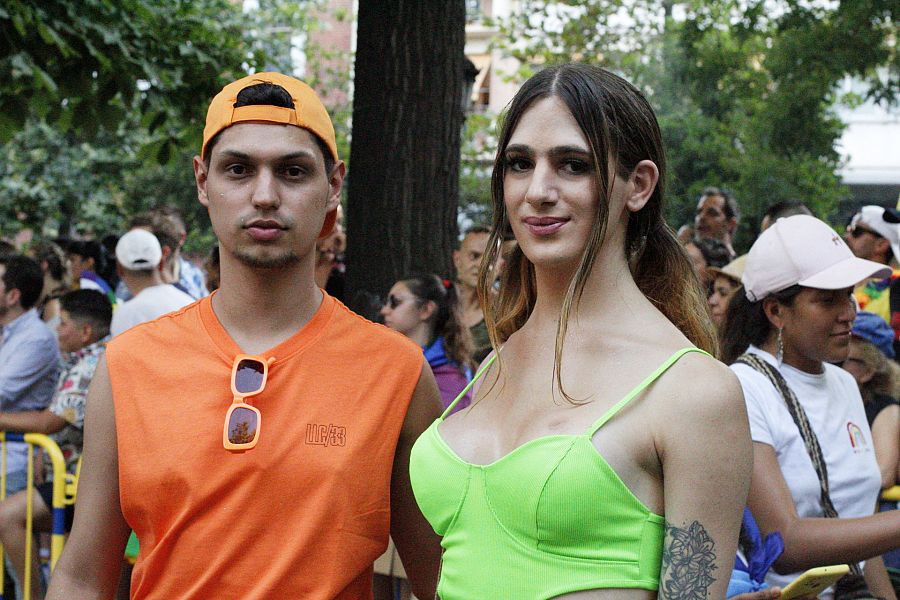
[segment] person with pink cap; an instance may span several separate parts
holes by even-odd
[[[866,585],[876,596],[895,598],[880,556],[900,544],[900,512],[873,514],[881,487],[881,477],[875,458],[873,440],[857,385],[850,374],[831,363],[842,362],[848,354],[856,306],[852,296],[853,286],[868,278],[890,274],[884,265],[856,257],[842,238],[823,222],[811,216],[799,215],[781,219],[761,234],[748,254],[742,280],[743,286],[730,301],[724,326],[722,359],[738,374],[745,398],[753,443],[754,470],[748,502],[763,534],[779,531],[786,548],[767,576],[768,584],[782,587],[808,568],[848,562],[852,571],[820,598],[841,598],[845,590],[864,590]]]

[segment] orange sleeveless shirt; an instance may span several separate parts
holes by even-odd
[[[423,364],[421,349],[404,337],[356,315],[328,295],[307,327],[263,355],[274,358],[264,392],[248,400],[261,411],[260,439],[254,449],[239,455],[223,449],[222,432],[225,415],[232,401],[230,379],[233,360],[240,351],[216,319],[209,298],[121,334],[110,343],[106,353],[114,400],[118,448],[120,500],[123,514],[141,542],[132,580],[132,599],[350,599],[371,598],[372,563],[386,548],[389,530],[389,502],[392,465],[397,439]]]

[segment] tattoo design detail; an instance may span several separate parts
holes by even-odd
[[[662,557],[662,568],[660,582],[661,597],[671,600],[706,600],[708,596],[708,587],[717,580],[712,576],[712,572],[717,569],[714,542],[702,525],[696,520],[687,529],[674,526],[667,521],[665,525],[666,533],[666,541]]]

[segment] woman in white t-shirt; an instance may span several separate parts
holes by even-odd
[[[896,599],[879,556],[900,544],[900,512],[874,514],[881,481],[863,405],[854,379],[846,372],[831,364],[846,359],[856,307],[851,296],[854,285],[867,278],[891,273],[887,266],[855,257],[842,239],[826,224],[810,216],[800,215],[781,219],[763,233],[750,250],[740,289],[729,304],[723,335],[722,359],[727,365],[746,352],[764,361],[753,366],[739,362],[731,366],[740,380],[746,400],[754,451],[754,467],[748,503],[764,534],[779,530],[786,548],[767,578],[768,583],[783,587],[806,569],[829,564],[859,564],[873,594]],[[822,488],[812,457],[820,454],[825,468],[830,500],[839,518],[826,518]],[[776,386],[781,378],[802,408],[796,422],[785,396]],[[819,451],[799,433],[804,413],[819,447]],[[831,599],[831,591],[820,596]]]

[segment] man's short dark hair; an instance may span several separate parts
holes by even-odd
[[[20,293],[20,304],[24,310],[28,310],[36,304],[43,289],[44,279],[40,264],[32,258],[19,254],[13,255],[0,255],[0,265],[6,267],[2,279],[6,291],[17,289]]]
[[[140,228],[148,230],[156,237],[159,242],[161,247],[168,247],[173,253],[180,248],[182,230],[173,218],[160,212],[151,210],[146,212],[135,215],[129,222],[129,229]]]
[[[93,270],[97,273],[101,273],[105,270],[107,261],[105,249],[99,241],[95,240],[73,240],[67,245],[66,252],[69,254],[74,254],[84,258],[90,258],[94,260]]]
[[[289,92],[282,86],[268,82],[261,82],[242,89],[237,95],[234,108],[252,105],[259,105],[274,106],[286,108],[294,108],[295,106]],[[334,166],[335,161],[326,143],[316,134],[310,131],[317,144],[324,160],[326,174],[330,174]],[[206,146],[205,162],[208,169],[210,162],[213,148],[218,141],[222,131],[210,139]]]
[[[796,200],[785,200],[772,205],[767,208],[763,216],[768,217],[770,222],[773,223],[781,218],[797,215],[803,215],[814,216],[811,211],[803,202]]]
[[[111,303],[106,295],[96,290],[88,289],[69,291],[60,298],[61,309],[67,311],[72,318],[80,322],[86,322],[91,325],[96,339],[101,339],[108,335],[113,311]]]
[[[704,189],[700,196],[701,199],[708,196],[720,196],[724,199],[723,210],[727,219],[735,218],[740,219],[740,211],[735,198],[731,192],[723,188],[713,187],[712,186]]]

